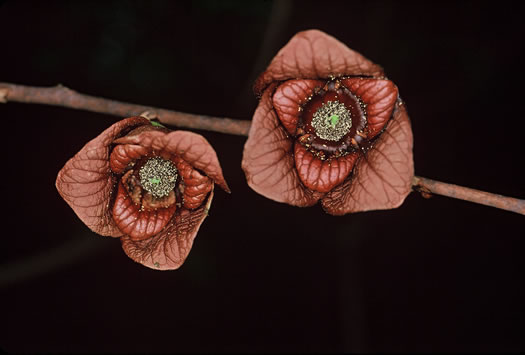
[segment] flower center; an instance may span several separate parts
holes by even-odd
[[[171,161],[163,159],[159,157],[155,157],[148,160],[139,170],[140,183],[144,189],[151,193],[156,198],[161,198],[169,195],[170,191],[174,189],[177,177],[177,170],[175,166]]]
[[[338,101],[327,101],[321,105],[321,106],[313,115],[311,123],[316,132],[316,135],[322,139],[335,142],[340,140],[342,138],[349,132],[352,125],[351,113],[346,108],[344,104]]]

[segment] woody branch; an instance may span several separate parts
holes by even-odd
[[[34,87],[0,82],[0,103],[15,102],[51,105],[113,115],[121,117],[139,116],[148,112],[148,116],[154,117],[164,124],[183,128],[207,130],[229,134],[247,136],[250,128],[250,121],[215,117],[181,112],[148,106],[133,104],[82,94],[61,85],[53,87]],[[468,201],[510,211],[525,215],[525,200],[508,197],[432,180],[423,177],[415,176],[412,183],[413,189],[420,192],[424,196],[435,194]]]

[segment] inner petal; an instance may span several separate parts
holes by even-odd
[[[359,155],[355,152],[336,158],[332,158],[328,160],[321,160],[300,143],[296,142],[294,147],[295,163],[298,175],[301,180],[306,187],[312,190],[320,192],[328,192],[341,183],[349,176]]]
[[[150,149],[140,145],[130,144],[120,144],[115,147],[110,155],[110,159],[109,160],[111,169],[114,173],[119,174],[123,173],[128,167],[134,165],[135,161],[146,155],[150,153]]]
[[[122,181],[118,185],[118,189],[117,194],[113,208],[113,218],[118,227],[124,234],[128,235],[134,240],[141,240],[149,238],[159,233],[167,224],[172,218],[176,209],[176,204],[174,203],[170,206],[166,208],[161,208],[154,210],[146,210],[142,209],[140,204],[136,204],[130,195],[128,190],[125,186],[126,182]]]
[[[182,190],[183,202],[183,206],[188,209],[194,209],[200,207],[213,187],[213,183],[210,178],[201,174],[189,164],[179,157],[174,157],[174,161],[182,178],[182,182],[178,190]]]
[[[160,232],[172,218],[177,207],[176,202],[177,198],[175,188],[178,176],[177,168],[173,162],[159,157],[144,157],[134,163],[133,168],[127,171],[120,179],[118,189],[113,208],[113,219],[120,230],[134,240],[141,240],[149,238]]]
[[[354,78],[342,79],[342,84],[355,94],[358,95],[366,106],[367,120],[367,128],[364,133],[367,139],[371,139],[378,135],[391,117],[395,103],[398,97],[398,91],[396,86],[391,81],[382,79]]]
[[[325,82],[317,80],[289,80],[278,86],[272,98],[273,105],[279,119],[288,132],[292,135],[295,135],[299,121],[299,116],[301,115],[302,107],[310,98],[314,93],[315,89],[321,88]]]

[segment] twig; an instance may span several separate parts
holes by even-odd
[[[422,177],[414,176],[412,185],[414,189],[422,193],[425,198],[427,194],[435,194],[468,201],[510,211],[525,215],[525,200],[518,199],[481,191],[469,188],[437,181]]]
[[[64,86],[60,85],[53,87],[36,87],[12,84],[8,83],[0,83],[0,103],[14,102],[44,104],[84,110],[124,117],[137,116],[145,112],[148,112],[157,117],[160,122],[169,125],[186,128],[207,130],[237,135],[247,135],[250,127],[250,121],[214,117],[180,112],[158,108],[122,102],[81,94]]]
[[[250,121],[191,114],[152,107],[127,103],[81,94],[76,92],[61,85],[47,88],[26,86],[7,83],[0,83],[0,103],[13,102],[45,104],[90,111],[123,117],[136,116],[147,112],[151,115],[156,116],[161,123],[174,126],[195,129],[207,130],[230,134],[247,136],[250,128]],[[418,191],[425,197],[435,194],[468,201],[510,211],[525,215],[525,200],[517,199],[441,182],[421,177],[415,176],[412,183],[414,190]]]

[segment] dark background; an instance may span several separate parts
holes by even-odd
[[[187,261],[179,270],[167,272],[154,271],[135,263],[123,253],[119,240],[97,236],[85,227],[54,189],[56,173],[83,145],[119,118],[51,106],[10,103],[0,105],[2,123],[4,216],[0,262],[0,348],[13,352],[230,352],[499,351],[523,351],[524,297],[523,257],[524,217],[518,214],[438,196],[428,200],[412,193],[399,209],[334,217],[325,214],[319,206],[301,209],[274,202],[254,193],[247,185],[240,165],[245,137],[198,131],[214,146],[233,194],[217,191],[209,217],[204,221]],[[456,2],[222,1],[3,1],[0,7],[0,81],[47,87],[61,83],[80,92],[130,102],[202,114],[250,119],[257,104],[250,90],[252,82],[284,44],[298,31],[318,27],[384,67],[388,77],[398,85],[412,120],[415,141],[414,156],[417,175],[525,199],[523,53],[525,24],[522,5],[504,2]]]

